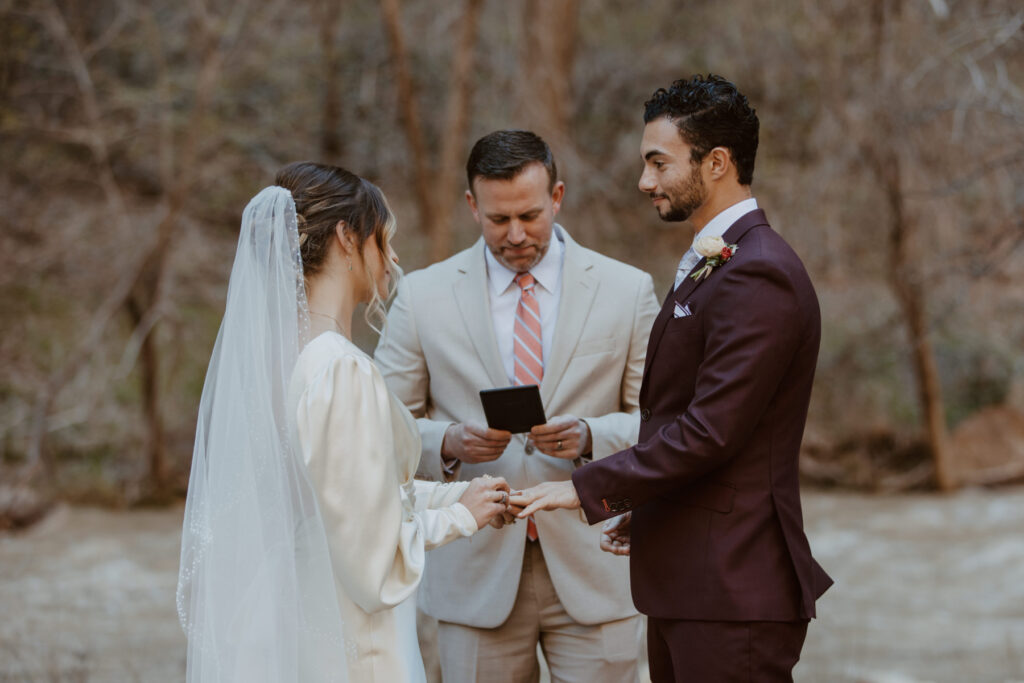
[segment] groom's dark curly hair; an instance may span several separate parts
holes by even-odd
[[[667,89],[659,88],[644,105],[644,122],[648,123],[660,117],[667,117],[676,125],[683,140],[692,147],[691,161],[698,163],[716,146],[728,149],[737,168],[739,184],[748,185],[752,182],[759,132],[759,123],[755,110],[750,107],[747,97],[740,93],[734,84],[715,74],[706,76],[696,75],[687,80],[677,80]]]

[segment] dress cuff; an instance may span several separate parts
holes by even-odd
[[[475,518],[465,505],[460,502],[456,502],[451,506],[459,533],[463,536],[470,536],[474,533],[479,530]]]

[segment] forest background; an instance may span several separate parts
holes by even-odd
[[[695,73],[716,72],[734,81],[758,110],[762,134],[752,190],[774,226],[800,254],[812,275],[823,311],[823,340],[802,462],[809,483],[869,490],[943,489],[1020,480],[1024,472],[1024,122],[1024,10],[1013,0],[790,0],[780,3],[641,0],[416,0],[188,0],[0,0],[0,391],[0,526],[27,524],[54,500],[129,505],[180,499],[187,484],[198,398],[221,314],[242,208],[289,160],[310,159],[343,165],[380,184],[400,222],[396,247],[408,272],[469,246],[479,234],[464,203],[464,160],[474,140],[493,129],[532,128],[550,142],[568,191],[559,219],[581,243],[651,272],[659,292],[667,288],[691,235],[685,226],[662,223],[638,189],[642,103],[658,88]],[[371,351],[376,338],[362,327],[356,341]]]

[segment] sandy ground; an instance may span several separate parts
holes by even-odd
[[[875,497],[812,492],[805,495],[805,515],[814,553],[838,583],[819,603],[819,619],[812,622],[802,661],[794,672],[797,682],[850,681],[873,683],[1024,681],[1024,488],[998,492],[965,491],[950,497],[928,496]],[[182,680],[184,670],[184,643],[174,609],[181,509],[120,512],[63,507],[24,534],[0,536],[0,681],[156,682]]]

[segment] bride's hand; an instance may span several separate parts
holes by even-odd
[[[474,478],[459,500],[473,515],[478,527],[481,528],[506,512],[508,503],[510,487],[504,478],[486,476]]]

